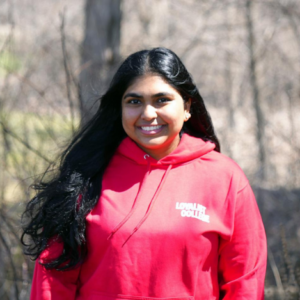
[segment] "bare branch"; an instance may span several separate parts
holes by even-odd
[[[272,252],[271,249],[268,249],[268,256],[271,268],[273,272],[273,273],[276,283],[279,294],[282,295],[284,294],[284,291],[281,279],[280,274],[278,269]]]
[[[73,134],[75,130],[74,127],[74,107],[72,99],[70,86],[71,82],[71,78],[68,65],[68,59],[67,54],[65,41],[66,41],[64,28],[65,24],[65,12],[64,12],[60,14],[61,20],[61,25],[60,29],[61,37],[61,42],[63,58],[64,67],[66,79],[67,97],[69,104],[71,119],[72,132]]]
[[[17,272],[16,269],[12,256],[9,246],[3,236],[0,230],[0,240],[2,243],[6,251],[9,258],[10,264],[12,269],[14,280],[14,284],[16,299],[19,300],[19,291],[17,282],[18,282]]]
[[[52,161],[50,160],[37,150],[35,149],[31,146],[25,141],[22,139],[16,134],[10,130],[0,121],[0,123],[4,131],[5,132],[18,141],[24,146],[31,151],[43,159],[50,164]]]

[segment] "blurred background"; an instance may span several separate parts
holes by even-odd
[[[222,152],[237,161],[248,177],[256,194],[268,237],[268,264],[265,292],[266,299],[300,299],[300,79],[300,0],[94,0],[0,0],[0,239],[0,299],[29,299],[30,287],[34,263],[22,254],[19,238],[21,232],[20,217],[25,205],[33,195],[29,187],[58,156],[80,124],[88,120],[97,107],[99,97],[105,90],[114,72],[126,56],[141,49],[162,46],[172,49],[182,59],[197,85],[210,113],[221,144]]]

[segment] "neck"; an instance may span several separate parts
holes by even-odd
[[[157,160],[159,160],[168,155],[176,149],[179,144],[180,140],[179,134],[172,142],[167,145],[160,145],[156,148],[151,149],[142,147],[142,146],[137,144],[139,147],[153,158]]]

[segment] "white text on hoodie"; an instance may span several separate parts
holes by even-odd
[[[209,215],[206,215],[205,213],[206,209],[207,208],[202,205],[195,203],[176,202],[176,209],[181,210],[181,216],[184,217],[189,217],[198,219],[208,223],[210,222],[209,219]]]

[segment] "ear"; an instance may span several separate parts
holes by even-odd
[[[188,100],[184,102],[184,108],[185,116],[184,120],[185,122],[188,121],[191,116],[190,112],[191,104],[191,98],[188,99]]]
[[[189,113],[190,112],[191,104],[192,101],[190,97],[188,100],[184,101],[184,110]]]

